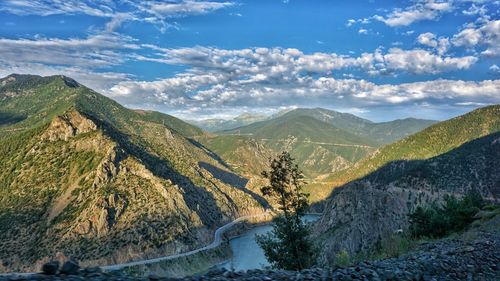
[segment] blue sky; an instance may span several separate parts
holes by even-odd
[[[470,0],[360,1],[263,0],[259,1],[206,1],[185,0],[171,1],[101,0],[97,1],[53,0],[2,0],[0,4],[0,76],[15,72],[45,75],[65,74],[131,108],[154,109],[188,119],[227,118],[246,112],[271,114],[279,110],[297,107],[323,107],[352,113],[378,121],[412,116],[431,119],[445,119],[488,104],[500,103],[500,1]]]

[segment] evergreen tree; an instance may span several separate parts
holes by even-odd
[[[262,235],[257,235],[256,239],[258,243],[263,250],[269,262],[276,268],[291,270],[299,270],[310,267],[314,264],[317,251],[312,243],[308,238],[310,233],[308,225],[301,220],[308,206],[308,194],[302,192],[303,180],[303,175],[288,152],[283,152],[275,159],[271,160],[270,165],[271,170],[262,173],[269,181],[269,185],[262,187],[262,193],[266,196],[274,197],[277,201],[279,208],[282,213],[273,221],[273,229],[270,233]]]

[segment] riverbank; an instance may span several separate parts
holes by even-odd
[[[327,268],[316,268],[304,270],[299,272],[276,270],[261,270],[257,269],[244,271],[231,271],[224,269],[215,269],[201,276],[193,276],[176,279],[160,277],[154,274],[147,276],[137,276],[123,271],[103,272],[98,268],[83,269],[76,272],[72,275],[60,274],[51,275],[43,274],[37,274],[26,276],[18,276],[12,275],[0,276],[0,281],[41,280],[49,281],[64,280],[120,280],[125,281],[139,280],[143,281],[172,280],[269,280],[372,280],[376,281],[405,280],[500,280],[500,237],[499,233],[478,232],[474,238],[464,236],[457,238],[442,239],[421,245],[415,250],[401,257],[381,260],[362,262],[347,267]]]

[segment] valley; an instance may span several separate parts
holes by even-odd
[[[0,0],[0,281],[170,281],[175,280],[262,281],[500,281],[500,0],[317,1],[299,0]]]
[[[292,110],[266,118],[246,118],[253,121],[239,127],[209,132],[169,115],[151,111],[128,109],[68,77],[50,76],[11,75],[0,80],[0,196],[0,270],[8,272],[35,271],[48,260],[78,259],[82,266],[100,265],[105,270],[149,266],[207,251],[202,259],[220,261],[228,247],[220,232],[249,217],[258,217],[273,209],[275,202],[265,199],[259,188],[267,183],[260,173],[268,169],[269,159],[284,150],[289,150],[306,176],[305,190],[310,194],[311,210],[324,213],[313,227],[313,237],[321,246],[319,265],[334,266],[339,253],[346,252],[351,256],[370,251],[377,242],[399,229],[408,229],[407,214],[417,207],[442,201],[444,195],[461,195],[475,187],[489,202],[498,202],[500,193],[498,162],[499,156],[500,109],[498,105],[485,107],[443,122],[408,118],[389,122],[377,123],[349,114],[320,108]]]

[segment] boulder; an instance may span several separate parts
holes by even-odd
[[[47,275],[54,275],[56,274],[58,270],[60,265],[59,261],[50,261],[42,266],[42,272]]]
[[[63,265],[60,271],[60,273],[68,275],[74,275],[78,274],[80,267],[77,261],[71,260],[67,260]]]

